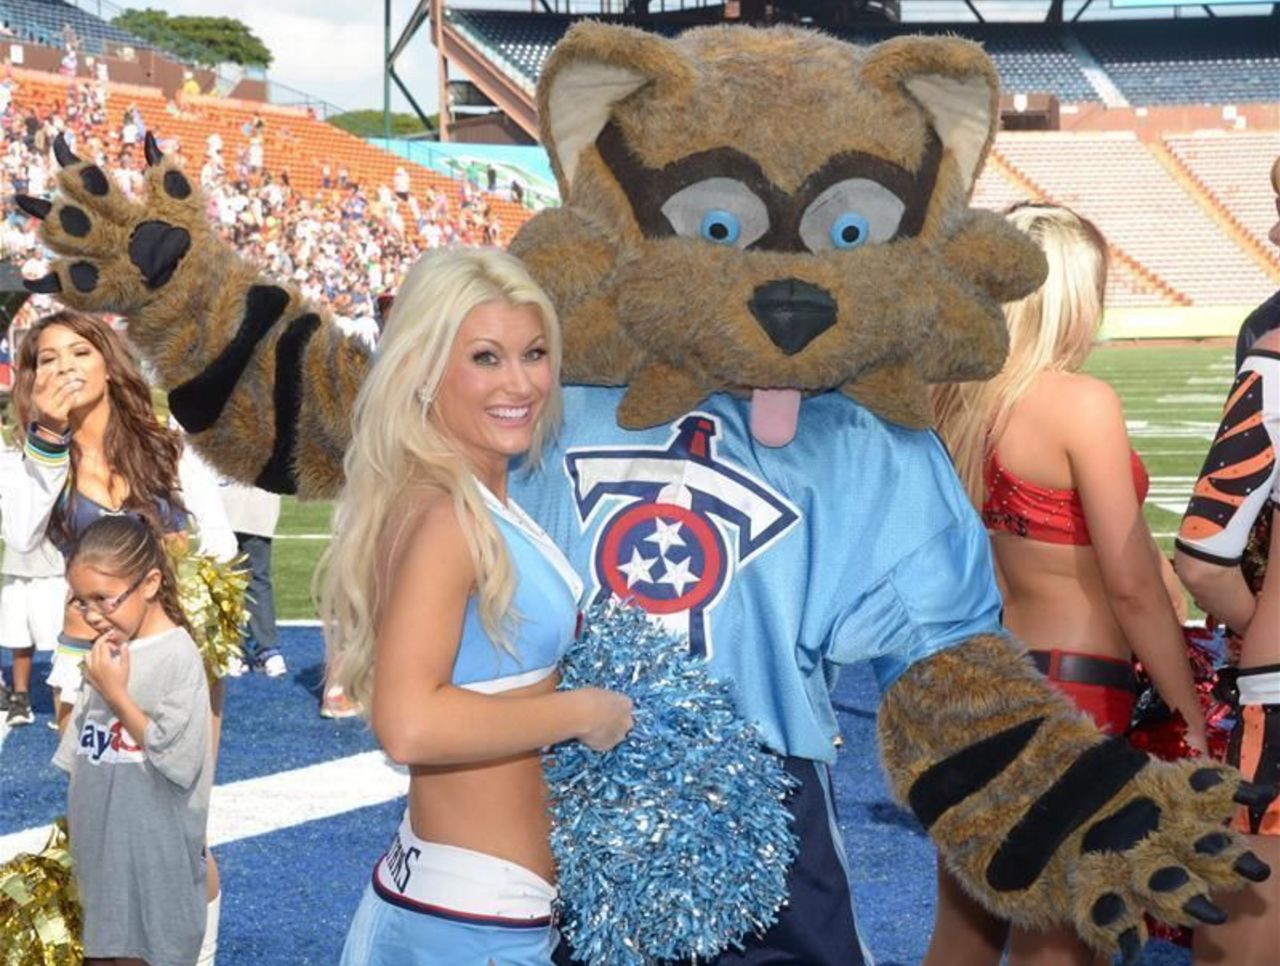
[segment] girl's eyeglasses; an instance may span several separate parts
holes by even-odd
[[[125,590],[116,596],[99,600],[87,600],[74,596],[70,598],[69,604],[83,615],[87,616],[90,610],[106,617],[116,611],[124,602],[141,584],[145,579],[148,573],[144,573]]]

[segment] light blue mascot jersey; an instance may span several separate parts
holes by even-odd
[[[719,393],[669,425],[642,431],[621,430],[614,417],[623,389],[565,387],[566,424],[538,470],[512,472],[510,493],[565,551],[587,584],[587,604],[613,596],[632,600],[677,634],[687,635],[694,653],[707,656],[713,675],[731,684],[741,715],[755,722],[774,751],[814,760],[834,761],[835,720],[827,680],[834,667],[870,659],[882,690],[913,663],[979,633],[1000,633],[1000,600],[993,575],[988,538],[935,434],[888,425],[841,393],[827,393],[802,402],[796,438],[781,449],[762,446],[749,435],[747,402]]]

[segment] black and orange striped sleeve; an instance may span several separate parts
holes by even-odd
[[[1246,355],[1226,403],[1222,419],[1196,483],[1175,544],[1181,552],[1222,566],[1233,566],[1240,561],[1254,520],[1268,501],[1280,495],[1280,466],[1277,455],[1280,450],[1280,353],[1255,348]]]

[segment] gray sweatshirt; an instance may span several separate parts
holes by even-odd
[[[128,693],[150,719],[140,749],[99,693],[86,682],[52,763],[69,772],[68,815],[71,849],[83,907],[85,957],[139,957],[152,966],[191,966],[197,961],[206,921],[204,844],[213,768],[210,727],[210,704],[203,665],[195,644],[185,630],[177,629],[131,642]]]

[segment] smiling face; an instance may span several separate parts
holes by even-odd
[[[107,365],[104,356],[91,342],[68,327],[54,324],[47,327],[38,335],[35,378],[38,386],[50,379],[69,378],[80,386],[74,405],[76,409],[89,409],[99,404],[107,394]]]
[[[475,307],[465,316],[452,346],[447,367],[431,407],[432,415],[478,476],[487,482],[495,471],[501,477],[510,458],[528,452],[554,378],[540,315],[534,307],[490,300]]]

